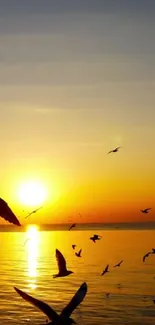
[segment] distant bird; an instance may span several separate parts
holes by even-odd
[[[109,298],[110,293],[108,292],[109,293],[105,293],[106,297]]]
[[[75,254],[77,257],[81,257],[82,248],[81,250],[80,248],[79,252],[75,252]]]
[[[70,226],[69,230],[70,230],[76,226],[76,223],[74,223]]]
[[[34,210],[28,214],[25,218],[27,218],[31,215],[34,214],[42,208],[44,207],[40,207],[38,208],[35,210]]]
[[[122,147],[116,147],[116,148],[108,152],[108,154],[113,153],[119,152],[117,151]]]
[[[30,239],[31,238],[27,238],[25,241],[23,246],[27,245],[26,244]]]
[[[143,213],[148,213],[150,209],[151,211],[151,208],[150,208],[145,208],[147,209],[139,210]]]
[[[60,277],[68,276],[69,275],[73,273],[72,271],[67,270],[66,265],[66,261],[64,257],[61,252],[57,249],[56,250],[56,258],[59,272],[58,273],[58,274],[53,275],[53,278]]]
[[[92,240],[95,244],[96,242],[96,240],[100,240],[102,237],[98,235],[94,234],[91,238],[90,236],[90,240]]]
[[[73,244],[72,246],[73,250],[75,249],[76,245]]]
[[[153,253],[149,252],[147,253],[143,256],[143,262],[145,262],[145,259],[151,254]]]
[[[152,254],[155,254],[155,248],[152,248]]]
[[[54,325],[68,325],[75,324],[75,321],[71,318],[70,317],[72,313],[76,308],[83,300],[87,292],[87,285],[84,281],[80,287],[71,300],[67,305],[62,311],[60,315],[56,314],[58,313],[53,310],[54,309],[44,302],[33,297],[27,294],[16,287],[13,287],[16,291],[22,298],[41,310],[49,319],[51,322],[47,324]]]
[[[5,201],[1,198],[0,199],[0,216],[7,221],[10,221],[8,222],[18,226],[22,226],[21,225],[19,221],[11,209]]]
[[[108,267],[109,269],[109,265],[107,265],[105,269],[103,271],[101,275],[103,275],[108,272],[109,272]]]
[[[120,267],[121,263],[122,265],[123,260],[121,261],[117,264],[112,267]]]

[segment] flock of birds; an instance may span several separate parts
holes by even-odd
[[[84,281],[80,287],[67,305],[62,311],[59,315],[48,304],[29,295],[18,288],[14,287],[15,291],[25,300],[39,309],[47,316],[50,321],[50,325],[70,325],[76,322],[70,317],[72,313],[76,308],[83,300],[86,295],[87,291],[87,285]],[[8,205],[1,197],[0,199],[0,216],[9,222],[17,226],[21,226],[21,223]],[[56,248],[56,257],[58,268],[58,273],[53,275],[53,278],[63,277],[68,276],[74,272],[67,269],[66,265],[66,261],[64,257],[60,251]],[[95,234],[89,239],[95,243],[103,237]],[[155,254],[155,249],[152,247],[152,251],[145,254],[143,258],[143,263],[145,260],[151,254]],[[101,274],[102,276],[109,272],[109,263],[105,268]],[[118,147],[109,151],[108,154],[112,153],[116,153],[122,147]],[[38,207],[40,208],[34,210],[28,214],[25,218],[27,218],[42,208],[43,207]],[[139,211],[143,212],[141,213],[147,214],[152,208],[147,208]],[[81,257],[82,249],[75,253],[75,255],[80,258]],[[120,267],[124,260],[121,260],[121,261],[112,267]],[[69,231],[76,227],[76,223],[74,223],[69,227]],[[73,244],[71,249],[75,250],[76,246],[77,245]],[[110,293],[107,293],[107,297],[108,297]],[[155,300],[152,301],[155,303]]]

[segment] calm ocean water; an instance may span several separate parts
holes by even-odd
[[[83,281],[86,281],[88,285],[88,292],[80,307],[75,310],[72,316],[77,323],[81,325],[122,324],[155,324],[155,306],[153,302],[155,298],[155,255],[151,255],[144,264],[142,261],[142,256],[155,246],[155,230],[92,230],[78,231],[75,229],[72,231],[39,231],[33,225],[25,232],[0,232],[0,255],[1,259],[0,276],[0,324],[5,324],[9,325],[16,324],[41,324],[46,323],[47,317],[26,302],[14,292],[13,285],[27,292],[35,297],[43,300],[52,306],[59,313],[72,297]],[[75,273],[65,278],[53,279],[52,275],[57,272],[57,266],[55,256],[55,249],[58,248],[66,257],[68,269],[73,270]],[[94,232],[104,237],[95,244],[88,239]],[[77,259],[71,245],[76,244],[78,249],[82,248],[82,257]],[[101,273],[107,264],[110,264],[110,272],[101,278]],[[112,266],[123,259],[124,261],[119,269]],[[105,292],[110,292],[109,298],[105,297]],[[29,238],[25,244],[24,243],[27,238]]]

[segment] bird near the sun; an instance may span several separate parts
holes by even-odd
[[[75,249],[76,245],[74,244],[72,245],[73,251]]]
[[[101,275],[103,275],[107,273],[108,272],[109,272],[108,268],[109,270],[109,265],[107,265],[105,269],[103,271]]]
[[[68,276],[69,275],[73,273],[73,271],[67,270],[66,265],[66,261],[64,257],[61,252],[57,249],[56,250],[56,257],[58,268],[58,272],[59,270],[58,274],[53,275],[53,278],[62,277]]]
[[[117,147],[114,149],[109,151],[108,154],[113,153],[119,152],[117,151],[122,147]]]
[[[102,237],[99,235],[94,234],[91,238],[90,236],[90,240],[92,240],[95,244],[96,242],[96,240],[100,240]]]
[[[47,323],[50,325],[70,325],[75,323],[75,321],[71,318],[70,317],[72,313],[76,308],[83,300],[87,292],[87,284],[84,282],[77,291],[74,295],[70,302],[67,305],[62,311],[60,315],[57,314],[52,307],[51,307],[46,303],[33,297],[22,291],[16,287],[14,287],[14,288],[19,295],[25,300],[39,309],[46,315],[51,322]]]
[[[5,201],[1,198],[0,199],[0,216],[4,219],[10,223],[15,224],[13,225],[21,226],[21,225],[19,221],[11,209]]]
[[[145,260],[148,256],[149,257],[150,254],[152,254],[152,252],[150,252],[146,253],[143,257],[143,262],[145,262]]]
[[[148,211],[152,209],[151,208],[147,208],[139,211],[141,211],[141,212],[146,214],[146,213],[150,212]]]
[[[74,223],[69,227],[69,231],[70,230],[76,226],[76,223]]]
[[[38,211],[44,207],[40,207],[30,212],[25,218],[25,219],[32,215],[33,214],[34,214]]]
[[[117,264],[112,267],[116,268],[114,267],[120,267],[120,266],[123,262],[123,260],[121,261]]]
[[[75,252],[75,254],[77,257],[81,257],[82,248],[81,250],[80,248],[79,252]]]

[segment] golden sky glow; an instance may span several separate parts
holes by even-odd
[[[89,7],[83,2],[71,3],[67,0],[60,6],[49,4],[35,6],[29,3],[13,7],[11,2],[7,9],[3,4],[0,14],[0,44],[1,49],[0,66],[0,145],[1,149],[0,170],[0,197],[7,201],[22,223],[47,223],[79,221],[79,211],[83,222],[115,222],[155,220],[155,152],[154,148],[155,130],[155,93],[154,89],[155,79],[154,61],[155,53],[154,37],[155,17],[150,7],[146,9],[143,1],[135,16],[134,0],[121,7],[106,1],[91,1]],[[22,192],[20,188],[25,186],[28,181],[38,185],[38,190],[30,187],[26,198],[26,189]],[[25,220],[25,215],[42,204],[44,208]],[[115,154],[107,155],[107,151],[121,145],[120,151]],[[148,215],[141,215],[140,209],[152,207]]]

